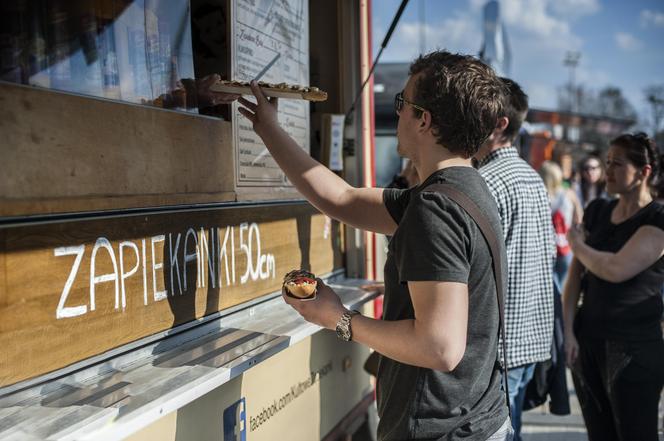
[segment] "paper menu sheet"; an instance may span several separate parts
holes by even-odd
[[[308,0],[233,0],[231,10],[232,17],[231,60],[231,79],[239,81],[249,81],[269,63],[278,52],[281,56],[260,81],[275,83],[283,82],[305,86],[309,84]],[[236,185],[241,186],[289,185],[285,176],[270,155],[262,141],[254,132],[249,121],[238,112],[239,106],[236,102],[233,106],[233,129],[236,158]],[[279,122],[297,143],[308,152],[310,148],[310,127],[309,102],[302,100],[279,99]]]

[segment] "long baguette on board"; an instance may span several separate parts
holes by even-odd
[[[296,85],[290,85],[285,83],[275,84],[258,81],[258,84],[264,92],[266,96],[296,99],[303,99],[311,101],[323,101],[327,100],[327,92],[321,90],[315,87],[307,87]],[[252,95],[252,91],[248,82],[221,80],[211,86],[210,90],[217,92],[222,92],[234,94]]]

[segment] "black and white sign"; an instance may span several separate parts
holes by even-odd
[[[250,81],[279,53],[281,58],[262,76],[261,81],[272,83],[284,83],[308,86],[309,79],[308,0],[232,0],[232,22],[231,73],[232,79],[239,81]],[[268,152],[264,144],[252,129],[251,123],[238,112],[238,103],[233,106],[233,128],[236,157],[236,185],[241,186],[256,186],[289,185],[287,179]],[[309,152],[309,102],[302,100],[279,99],[279,122],[301,147]]]

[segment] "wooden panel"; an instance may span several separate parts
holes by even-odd
[[[319,275],[342,266],[339,225],[307,205],[298,204],[191,211],[73,221],[60,223],[9,227],[0,230],[0,331],[0,387],[60,368],[135,340],[238,304],[279,289],[283,274],[294,268],[309,268]]]
[[[303,200],[303,196],[293,187],[280,186],[264,187],[244,187],[238,186],[236,189],[236,201],[279,200]]]
[[[7,216],[192,203],[206,203],[234,200],[234,167],[230,123],[217,119],[27,87],[0,82],[0,154],[4,170],[0,177],[0,216]]]

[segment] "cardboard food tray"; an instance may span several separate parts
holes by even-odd
[[[315,97],[305,97],[305,91],[299,90],[287,90],[279,88],[273,88],[264,86],[260,86],[266,96],[293,99],[303,99],[311,101],[323,101],[327,99],[327,94],[321,91],[319,92],[325,95],[324,100],[322,96],[319,100]],[[212,85],[210,88],[211,91],[235,94],[248,95],[253,96],[253,92],[249,86],[246,86],[218,83]]]

